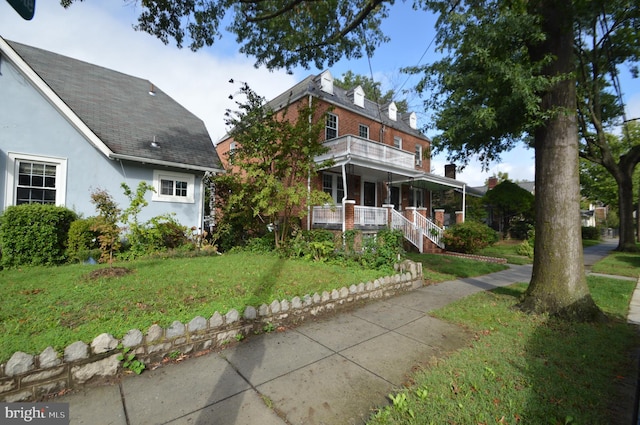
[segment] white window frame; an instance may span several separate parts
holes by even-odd
[[[195,176],[191,174],[180,173],[167,171],[154,170],[153,175],[153,186],[155,190],[152,196],[152,201],[164,202],[187,203],[195,203],[194,188],[195,190]],[[174,184],[174,193],[175,191],[175,182],[187,182],[187,192],[186,196],[166,195],[162,194],[161,189],[161,184],[162,180],[171,180]]]
[[[6,165],[7,175],[5,195],[5,208],[15,205],[17,201],[16,195],[20,162],[42,163],[56,166],[56,189],[55,206],[65,206],[66,202],[67,158],[62,158],[11,152],[8,152]]]
[[[422,166],[422,161],[423,163],[422,157],[423,153],[423,149],[422,145],[418,144],[416,144],[415,149],[415,162],[416,166]]]
[[[325,140],[331,140],[337,138],[339,133],[338,134],[339,124],[339,118],[336,114],[327,113],[327,115],[325,125]],[[335,126],[335,128],[329,126],[330,122],[330,118],[334,118]],[[328,137],[328,134],[329,130],[335,131],[335,136],[333,137]]]
[[[366,138],[364,139],[369,139],[369,126],[363,124],[359,124],[359,137]],[[365,133],[366,131],[366,135],[363,136],[363,129]]]
[[[330,195],[337,204],[341,204],[345,193],[345,188],[344,190],[343,184],[342,176],[338,174],[330,173],[323,173],[322,182],[324,192]],[[328,179],[331,181],[328,182],[324,179]],[[326,185],[325,183],[329,183],[330,185]]]
[[[402,138],[398,136],[394,136],[393,143],[394,143],[394,147],[398,149],[402,149],[403,144],[402,142]]]

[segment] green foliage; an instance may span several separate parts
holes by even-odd
[[[221,197],[222,225],[228,220],[231,225],[226,227],[226,231],[236,231],[233,226],[239,224],[238,217],[249,219],[244,225],[251,229],[269,226],[273,229],[276,246],[285,243],[296,221],[307,214],[307,206],[316,205],[332,202],[330,196],[318,189],[308,190],[306,178],[327,164],[316,164],[314,158],[327,151],[319,136],[325,124],[323,117],[316,118],[315,106],[300,105],[296,111],[290,111],[288,106],[276,112],[271,109],[262,97],[258,96],[247,84],[243,84],[238,95],[244,100],[236,102],[239,110],[226,112],[226,124],[232,129],[228,132],[237,145],[229,157],[230,170],[215,180],[232,191],[218,191]]]
[[[519,186],[515,183],[509,180],[504,180],[486,193],[483,198],[483,202],[494,210],[494,214],[499,217],[502,221],[501,227],[505,236],[509,235],[514,238],[519,239],[525,239],[528,226],[533,224],[534,210],[534,195]]]
[[[529,240],[523,240],[518,246],[515,252],[519,255],[526,256],[530,258],[533,258],[534,254],[534,248],[532,244]]]
[[[122,361],[122,368],[130,370],[139,375],[146,367],[145,363],[138,359],[136,359],[135,353],[131,353],[131,347],[127,347],[122,349],[122,353],[117,356],[117,360]]]
[[[447,250],[457,252],[471,254],[477,253],[480,250],[497,242],[499,238],[497,233],[486,225],[476,222],[468,221],[466,222],[457,224],[445,230],[443,237],[443,241]]]
[[[583,226],[582,229],[582,239],[587,240],[599,240],[600,238],[600,234],[601,230],[600,227],[591,227]]]
[[[91,230],[99,233],[98,239],[101,252],[100,261],[112,264],[115,253],[121,248],[120,235],[120,229],[117,225],[121,212],[112,196],[105,189],[98,189],[91,193],[91,202],[95,205],[98,215],[94,224]]]
[[[363,249],[359,259],[360,263],[365,267],[373,269],[379,269],[392,268],[400,259],[404,251],[402,247],[403,245],[403,236],[402,231],[386,229],[377,233],[377,235],[364,238],[363,243]]]
[[[71,223],[68,234],[67,250],[67,254],[69,261],[76,262],[83,262],[91,258],[99,258],[100,254],[99,241],[99,233],[93,229],[95,228],[97,219],[95,217],[85,218],[81,218],[76,220]]]
[[[286,247],[283,247],[283,251],[289,256],[295,258],[299,257],[317,261],[323,261],[328,259],[333,256],[334,251],[336,248],[335,237],[333,233],[327,230],[317,229],[309,231],[302,231],[296,232],[295,236],[290,240]]]
[[[54,265],[66,262],[67,233],[72,223],[77,217],[74,212],[65,208],[51,205],[31,204],[8,207],[0,217],[0,248],[2,252],[1,262],[4,267],[13,267],[23,265]]]

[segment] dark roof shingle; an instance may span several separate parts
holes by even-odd
[[[222,166],[210,137],[202,120],[198,118],[149,81],[85,62],[19,43],[5,40],[14,50],[102,141],[113,153],[140,161],[149,160],[220,170]],[[160,148],[150,147],[154,139]]]

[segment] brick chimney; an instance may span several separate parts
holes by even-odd
[[[445,177],[452,178],[450,179],[455,179],[456,177],[456,165],[454,164],[446,164],[445,167]]]
[[[488,178],[488,190],[490,190],[494,188],[498,183],[498,178],[494,176]]]

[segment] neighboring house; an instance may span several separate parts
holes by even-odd
[[[148,205],[138,217],[143,221],[162,214],[173,213],[177,221],[186,226],[202,227],[205,195],[203,179],[206,173],[222,172],[223,168],[203,122],[148,81],[40,49],[0,38],[0,168],[0,212],[9,206],[27,203],[61,204],[85,217],[98,214],[91,200],[91,193],[98,189],[107,190],[122,209],[128,207],[129,201],[123,194],[121,183],[125,183],[134,191],[142,180],[154,186],[156,192],[147,194]]]
[[[334,85],[331,73],[326,70],[320,74],[310,76],[271,101],[269,105],[274,111],[313,103],[320,114],[326,113],[325,131],[322,137],[330,151],[315,160],[320,163],[327,159],[333,159],[333,165],[313,176],[311,184],[331,195],[337,207],[329,206],[317,206],[308,212],[307,228],[325,228],[343,231],[353,229],[374,233],[381,228],[390,225],[403,230],[407,238],[421,251],[443,248],[440,241],[444,212],[431,202],[431,192],[455,189],[464,191],[465,183],[430,173],[430,140],[418,130],[416,113],[398,113],[395,103],[380,105],[366,97],[361,86],[347,91]],[[216,148],[220,157],[225,164],[236,142],[228,135],[217,143]],[[459,220],[464,220],[461,212]]]

